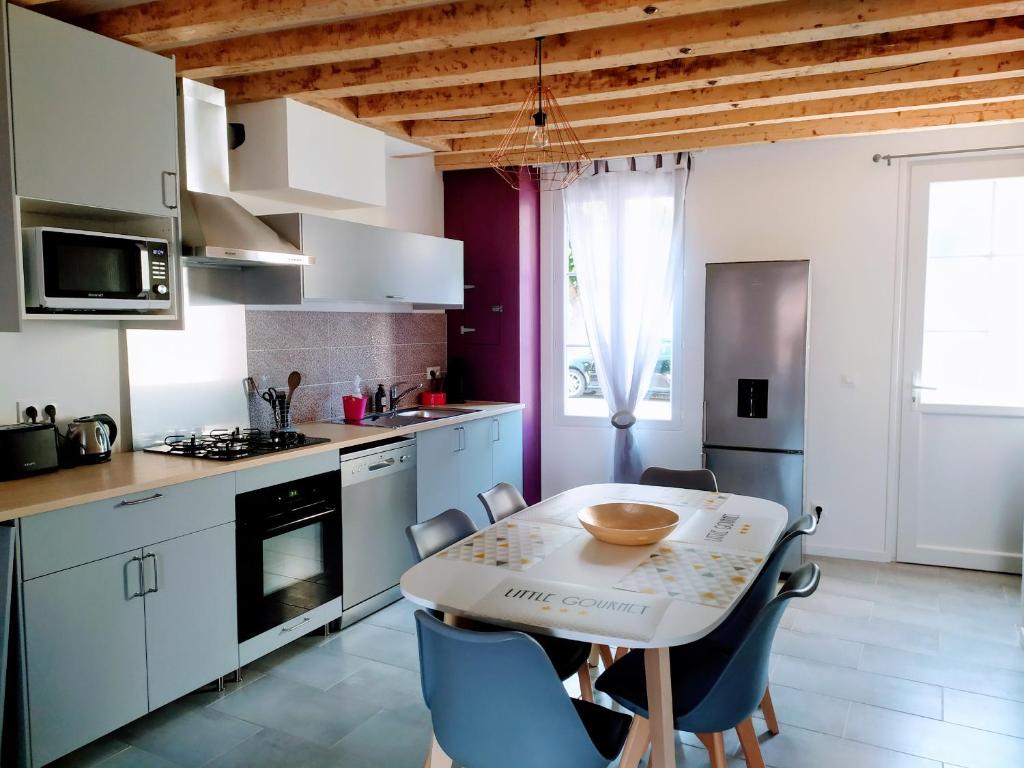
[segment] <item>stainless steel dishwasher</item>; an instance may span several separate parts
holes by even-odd
[[[347,625],[401,598],[398,584],[402,574],[415,563],[405,532],[406,527],[417,522],[416,441],[412,438],[393,438],[370,446],[343,451],[341,457],[342,521],[343,625]]]

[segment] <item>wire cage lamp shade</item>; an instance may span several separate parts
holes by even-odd
[[[586,172],[593,163],[572,128],[550,89],[543,85],[541,59],[543,38],[537,38],[538,74],[537,84],[526,97],[515,118],[490,160],[490,164],[513,188],[518,190],[524,173],[528,174],[542,190],[552,191],[566,188]]]

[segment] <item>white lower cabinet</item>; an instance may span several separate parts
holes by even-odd
[[[480,528],[491,524],[477,495],[500,481],[511,482],[522,491],[522,416],[520,411],[493,417],[486,417],[449,427],[438,427],[417,433],[417,518],[420,523],[452,507],[458,508],[469,515]]]
[[[25,581],[23,585],[25,647],[32,766],[41,766],[237,668],[238,656],[235,591],[234,522],[211,528]]]

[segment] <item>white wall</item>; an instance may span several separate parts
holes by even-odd
[[[872,163],[873,153],[907,153],[1021,144],[1024,132],[1019,125],[943,129],[869,137],[819,140],[709,151],[696,154],[687,198],[686,269],[684,280],[683,361],[673,369],[683,377],[683,425],[672,429],[643,429],[640,434],[646,463],[698,467],[702,392],[704,265],[709,262],[785,259],[810,259],[812,284],[806,456],[806,504],[824,507],[821,527],[807,551],[888,560],[894,548],[894,522],[887,510],[890,437],[890,399],[898,264],[900,167]],[[543,493],[547,495],[581,483],[605,480],[610,474],[611,428],[558,426],[548,410],[543,419]],[[559,392],[547,354],[544,381],[547,392]],[[550,288],[544,306],[550,324]]]
[[[0,424],[16,422],[16,402],[28,398],[41,406],[51,402],[58,406],[58,418],[66,420],[79,416],[105,412],[112,416],[120,427],[125,422],[122,417],[119,331],[113,322],[25,321],[25,330],[19,333],[0,333],[0,358],[3,362],[3,372],[0,376]],[[119,448],[122,442],[119,437],[117,443]]]

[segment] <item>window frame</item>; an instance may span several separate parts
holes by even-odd
[[[568,414],[565,408],[568,362],[565,352],[565,239],[564,200],[561,192],[551,192],[551,217],[545,280],[550,293],[551,343],[549,358],[550,374],[544,380],[552,382],[558,393],[552,399],[552,415],[554,424],[567,427],[608,427],[610,416],[588,416]],[[685,268],[680,271],[682,276],[673,292],[672,376],[670,390],[670,417],[666,419],[638,418],[636,426],[646,430],[678,430],[683,423],[682,375],[676,375],[683,363],[683,308],[685,277]]]

